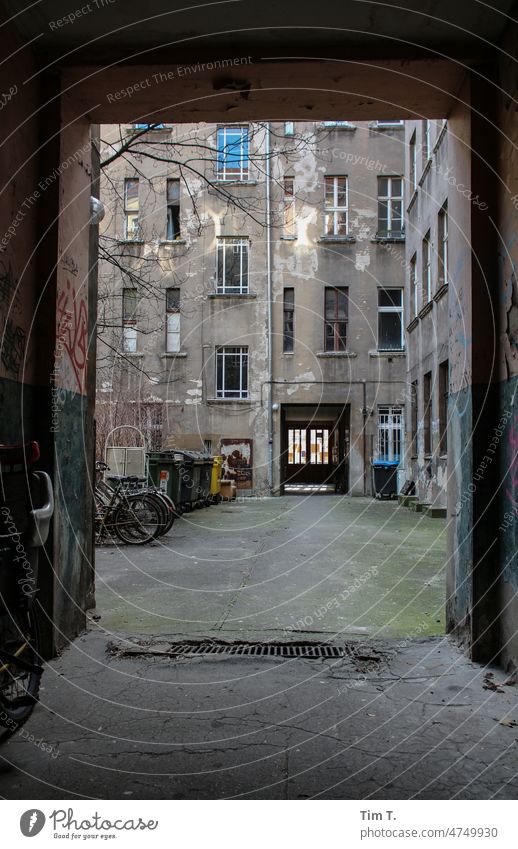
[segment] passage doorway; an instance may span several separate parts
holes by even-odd
[[[338,492],[347,493],[349,489],[349,480],[350,412],[349,405],[283,405],[281,413],[281,492],[286,494],[307,491],[321,494]]]

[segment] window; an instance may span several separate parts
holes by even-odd
[[[284,288],[283,311],[283,351],[288,353],[293,352],[294,348],[294,288]]]
[[[325,351],[330,352],[345,351],[347,346],[348,299],[348,288],[325,287]]]
[[[410,183],[412,194],[417,188],[417,160],[416,137],[416,133],[414,132],[411,138],[409,147],[410,163]]]
[[[322,465],[329,463],[329,428],[311,428],[309,432],[310,434],[310,459],[309,461],[311,464]]]
[[[439,364],[439,454],[444,456],[447,452],[447,416],[448,406],[449,384],[449,368],[447,360]]]
[[[347,236],[348,217],[347,212],[347,176],[325,176],[325,236]]]
[[[288,465],[301,465],[306,463],[306,430],[298,428],[288,428]]]
[[[249,178],[249,135],[247,127],[220,127],[217,131],[217,175],[219,179],[224,180],[243,181]]]
[[[248,399],[248,347],[218,347],[216,351],[216,393],[218,398],[235,399]]]
[[[416,458],[418,450],[417,444],[418,426],[418,380],[412,382],[411,387],[411,394],[410,398],[411,404],[411,456]]]
[[[123,324],[122,347],[124,352],[129,353],[135,353],[137,350],[137,333],[136,322],[137,300],[137,290],[132,288],[123,288],[123,305],[122,310]]]
[[[293,136],[294,134],[294,122],[292,121],[288,121],[284,123],[284,135],[287,136]]]
[[[217,244],[216,290],[218,294],[245,294],[249,293],[248,274],[248,265],[249,243],[248,239],[226,238],[219,238]]]
[[[379,120],[375,123],[379,126],[384,127],[386,126],[389,127],[399,127],[403,126],[403,120],[392,120],[388,119],[390,120]]]
[[[175,240],[180,238],[180,179],[167,179],[167,240]]]
[[[399,461],[401,457],[402,447],[402,433],[403,419],[401,407],[384,406],[378,408],[378,442],[377,446],[378,460],[385,461]]]
[[[423,447],[425,455],[431,454],[431,431],[432,409],[431,387],[432,385],[432,375],[430,371],[424,375],[423,382]]]
[[[145,123],[136,123],[132,125],[134,129],[141,129],[156,130],[165,128],[166,125],[162,123],[153,124]]]
[[[124,186],[124,203],[125,225],[125,238],[128,240],[136,240],[139,236],[139,181],[136,177],[129,179],[125,179]]]
[[[428,304],[432,298],[431,258],[431,250],[430,231],[428,231],[422,243],[422,286],[423,304]]]
[[[403,327],[403,289],[378,289],[378,349],[384,351],[398,351],[402,350],[404,346]]]
[[[438,230],[439,252],[439,287],[448,284],[448,211],[447,202],[445,202],[438,215]]]
[[[410,260],[410,295],[412,307],[412,316],[413,318],[417,317],[419,309],[419,290],[417,276],[417,256],[415,253]]]
[[[426,166],[431,154],[431,139],[430,135],[431,127],[431,121],[425,118],[422,122],[422,151],[423,167]]]
[[[295,237],[295,206],[294,183],[294,177],[285,177],[283,185],[284,194],[283,205],[283,236]]]
[[[378,177],[378,233],[381,235],[401,235],[403,231],[403,213],[402,209],[403,201],[403,182],[401,177]]]
[[[180,326],[180,288],[168,288],[166,291],[166,353],[178,353],[181,349]]]

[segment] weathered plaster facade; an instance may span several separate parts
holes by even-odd
[[[453,241],[465,242],[465,236],[448,214],[448,200],[452,182],[457,180],[448,158],[448,134],[446,121],[429,121],[425,120],[405,122],[406,157],[406,207],[407,225],[405,250],[407,339],[406,471],[408,479],[414,481],[419,501],[439,507],[446,507],[447,487],[447,440],[442,432],[447,423],[447,403],[444,395],[448,393],[448,315],[449,269],[444,257]],[[426,375],[430,375],[429,401],[426,396]],[[445,369],[446,377],[443,384],[441,366]]]
[[[252,127],[251,138],[259,164],[255,168],[252,150],[250,178],[228,188],[250,213],[224,203],[213,188],[188,174],[181,186],[181,239],[165,241],[165,180],[179,176],[179,168],[127,156],[106,169],[103,198],[108,210],[102,230],[110,238],[123,234],[121,199],[124,179],[140,174],[141,241],[110,243],[122,258],[122,270],[104,261],[100,265],[100,320],[113,328],[108,349],[99,346],[98,405],[121,399],[163,406],[162,445],[220,450],[222,439],[253,439],[252,492],[279,491],[285,478],[283,436],[288,420],[335,420],[345,410],[347,417],[347,480],[340,481],[340,489],[357,495],[371,491],[370,460],[377,452],[378,408],[404,404],[405,350],[381,351],[378,344],[378,289],[404,288],[404,236],[378,236],[378,180],[385,176],[403,176],[404,125],[379,126],[373,121],[329,127],[323,123],[295,123],[293,137],[285,134],[284,122],[270,125],[270,156],[265,155],[266,136],[261,127]],[[215,289],[216,239],[223,235],[249,238],[249,293],[220,296]],[[215,393],[215,349],[224,345],[249,346],[249,397],[245,400],[219,400]],[[324,295],[326,287],[348,288],[347,350],[327,352],[324,345]],[[112,355],[122,345],[122,288],[132,284],[124,269],[137,269],[147,284],[140,291],[137,319],[139,350],[134,354]],[[348,177],[348,235],[324,236],[324,177]],[[169,286],[181,289],[181,350],[175,354],[165,353],[165,291]],[[152,141],[196,138],[216,152],[216,126],[204,125],[151,131]],[[283,328],[284,289],[294,289],[294,351],[285,351]],[[295,226],[287,236],[283,215],[284,178],[293,178]],[[271,380],[269,372],[269,291],[272,299],[271,335],[272,355]],[[269,406],[274,406],[271,472],[269,441]],[[214,180],[214,161],[205,161],[203,173],[208,180]],[[117,138],[119,127],[105,127],[103,138]],[[195,146],[181,156],[197,157]]]

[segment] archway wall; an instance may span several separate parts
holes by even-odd
[[[46,583],[47,611],[56,625],[53,645],[75,635],[84,624],[84,612],[91,593],[91,509],[89,487],[93,391],[95,286],[95,229],[89,225],[88,196],[95,191],[96,173],[88,150],[90,126],[102,122],[147,120],[204,121],[302,118],[368,120],[377,118],[448,117],[457,141],[454,166],[459,180],[486,201],[490,212],[478,208],[460,192],[456,193],[451,213],[469,240],[460,240],[451,264],[458,283],[456,298],[450,301],[452,420],[450,521],[449,624],[474,648],[474,656],[491,657],[501,649],[504,663],[518,657],[518,646],[511,640],[517,613],[513,595],[517,573],[509,561],[516,550],[515,428],[507,426],[499,445],[499,457],[472,492],[469,487],[502,412],[514,404],[515,381],[513,335],[516,285],[511,254],[515,251],[516,211],[508,188],[516,173],[516,148],[490,127],[492,119],[511,136],[515,112],[480,77],[469,78],[464,66],[445,60],[350,62],[260,62],[253,59],[229,74],[209,70],[179,79],[175,65],[67,69],[34,82],[2,112],[14,130],[13,142],[3,149],[0,165],[9,178],[10,205],[0,207],[3,233],[42,179],[52,178],[0,256],[25,283],[19,322],[28,337],[22,367],[14,374],[2,373],[2,390],[13,415],[5,417],[4,439],[15,439],[21,430],[20,410],[24,410],[26,434],[41,435],[45,464],[53,469],[59,507],[48,552],[56,577]],[[25,77],[33,59],[25,49],[16,62],[3,65],[2,91],[9,87],[11,73]],[[504,63],[490,71],[515,92],[512,65]],[[490,534],[510,511],[514,521],[495,543]],[[512,466],[501,492],[494,480],[500,462],[499,473]],[[59,393],[57,430],[51,431],[55,388]],[[482,159],[470,154],[470,148],[481,148]],[[481,110],[475,118],[470,114],[470,103]],[[496,220],[503,239],[493,233]],[[60,367],[57,377],[52,373],[58,358]],[[485,117],[489,103],[495,115]],[[490,326],[487,316],[498,315]]]
[[[518,667],[518,421],[517,393],[518,389],[518,130],[517,114],[518,86],[516,72],[516,46],[518,42],[518,28],[515,24],[508,30],[502,46],[508,55],[503,57],[500,66],[500,82],[504,92],[499,99],[497,119],[499,132],[498,156],[500,181],[498,185],[498,229],[499,233],[497,277],[498,281],[499,375],[499,398],[500,418],[492,437],[500,441],[501,449],[499,475],[500,482],[499,505],[500,568],[502,573],[501,600],[501,628],[502,660],[505,667]]]

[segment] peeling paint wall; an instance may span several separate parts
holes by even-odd
[[[377,407],[382,404],[403,404],[404,353],[388,356],[378,353],[378,287],[404,287],[404,244],[377,241],[378,176],[403,174],[403,127],[379,130],[374,122],[330,129],[318,123],[296,123],[298,154],[294,154],[282,123],[271,124],[271,223],[273,302],[273,403],[351,404],[351,489],[354,494],[364,494],[364,452],[369,460],[376,440]],[[156,164],[142,159],[138,170],[152,181],[153,191],[141,177],[140,211],[143,241],[127,246],[120,242],[125,266],[152,269],[149,287],[138,309],[138,353],[115,357],[101,347],[99,379],[99,402],[117,399],[119,392],[137,402],[148,395],[150,378],[164,405],[163,445],[199,448],[208,442],[215,453],[224,439],[242,439],[254,435],[254,492],[268,491],[268,384],[267,317],[268,298],[266,222],[266,187],[264,169],[254,171],[252,183],[234,187],[239,196],[249,198],[252,217],[225,203],[197,180],[181,188],[181,241],[165,243],[165,179],[175,175],[174,167],[159,173]],[[217,235],[242,235],[250,238],[250,293],[243,296],[216,296],[214,280]],[[221,401],[215,397],[215,348],[224,344],[249,347],[249,398],[245,401]],[[324,353],[324,290],[326,285],[349,287],[349,339],[347,355]],[[324,238],[324,178],[324,174],[349,177],[349,236],[345,239]],[[111,345],[120,350],[122,280],[106,263],[100,263],[101,315],[116,328]],[[136,175],[130,158],[116,163],[109,173],[120,189],[114,195],[104,183],[104,198],[109,208],[102,228],[111,236],[124,232],[120,197],[124,178]],[[176,355],[165,354],[165,288],[178,287],[181,292],[181,351]],[[292,355],[283,354],[283,288],[295,287],[295,349]],[[285,238],[283,227],[283,177],[293,176],[296,218],[295,238]],[[274,489],[279,488],[280,416],[274,417]],[[193,126],[179,126],[173,130],[157,131],[156,138],[190,138]],[[203,124],[194,130],[208,145],[216,146],[216,127]],[[370,412],[364,445],[363,380]],[[119,131],[108,127],[102,131],[105,138]],[[195,194],[198,219],[193,213],[191,194]],[[264,136],[253,134],[254,143],[264,143]],[[214,176],[207,162],[207,178]],[[365,477],[370,492],[370,473]]]

